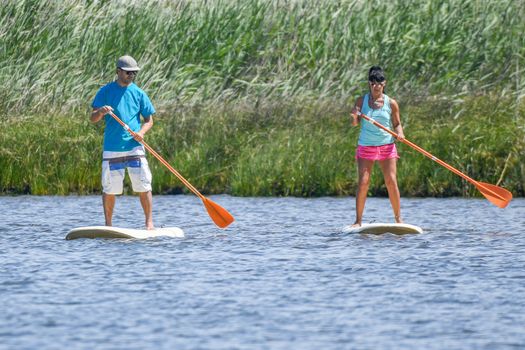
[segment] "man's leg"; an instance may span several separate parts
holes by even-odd
[[[152,188],[151,184],[152,178],[151,172],[146,158],[141,158],[139,162],[133,162],[128,164],[128,172],[131,179],[133,190],[139,193],[141,203],[145,216],[145,225],[147,230],[153,230],[154,226],[152,216]]]
[[[115,204],[115,195],[103,193],[103,204],[105,219],[105,225],[108,226],[112,226],[112,217]]]
[[[116,199],[115,194],[121,194],[123,189],[124,169],[115,170],[111,170],[109,162],[107,160],[102,162],[102,180],[101,178],[103,194],[102,196],[104,213],[105,217],[105,226],[112,226],[112,217]]]
[[[146,229],[149,230],[153,230],[154,228],[152,216],[152,193],[153,192],[150,191],[146,192],[139,192],[140,200],[145,216],[145,221]]]

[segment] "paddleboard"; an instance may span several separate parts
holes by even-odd
[[[183,230],[177,227],[172,227],[158,228],[154,230],[145,230],[124,228],[105,226],[89,226],[87,227],[81,227],[73,229],[66,235],[65,239],[69,240],[81,238],[116,238],[139,239],[143,239],[157,237],[172,237],[181,238],[185,236]]]
[[[412,234],[423,233],[422,228],[414,225],[402,223],[373,223],[369,224],[364,224],[359,227],[353,227],[350,225],[343,227],[343,233],[347,233],[380,234],[388,233],[399,234]]]

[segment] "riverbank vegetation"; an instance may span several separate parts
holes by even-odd
[[[205,193],[228,193],[244,196],[292,195],[298,196],[345,195],[356,193],[356,167],[354,153],[358,130],[349,125],[348,106],[335,103],[309,105],[283,104],[256,109],[252,106],[232,105],[222,109],[198,108],[171,110],[157,116],[155,126],[147,136],[147,142],[170,162],[190,182]],[[525,170],[522,157],[525,151],[524,119],[510,117],[517,111],[503,100],[481,97],[451,102],[437,101],[403,108],[402,113],[407,138],[477,180],[505,186],[516,195],[524,194]],[[44,116],[9,119],[1,123],[0,141],[2,156],[0,163],[0,191],[5,193],[59,194],[99,192],[100,160],[103,126],[89,124],[87,114],[48,118]],[[441,196],[474,195],[477,191],[473,186],[407,146],[400,144],[399,185],[404,196]],[[154,175],[154,193],[179,193],[185,190],[179,181],[151,156],[150,163]],[[378,196],[387,194],[378,168],[370,192]],[[525,108],[522,104],[517,113],[523,117]]]
[[[477,180],[505,186],[516,195],[524,195],[525,55],[525,5],[519,1],[448,0],[444,1],[298,1],[176,1],[122,2],[67,0],[5,1],[0,11],[0,193],[63,194],[100,192],[100,161],[103,126],[88,123],[89,106],[99,86],[113,79],[115,60],[124,53],[133,55],[143,68],[136,82],[147,91],[158,110],[155,126],[145,139],[203,193],[230,193],[234,195],[279,195],[310,196],[355,194],[356,176],[354,153],[358,130],[349,126],[348,113],[355,98],[366,90],[366,72],[370,65],[382,64],[389,78],[387,93],[399,100],[406,137]],[[402,157],[399,163],[399,186],[404,196],[431,196],[474,195],[477,191],[470,184],[404,145],[397,145]],[[185,191],[180,182],[151,157],[155,193],[178,193]],[[378,168],[370,192],[375,195],[387,194]]]

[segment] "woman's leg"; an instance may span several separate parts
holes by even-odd
[[[398,188],[397,179],[397,158],[385,159],[387,160],[378,161],[384,176],[385,184],[386,185],[390,201],[394,214],[396,223],[402,223],[401,213],[400,198],[400,193]]]
[[[353,226],[361,226],[362,222],[362,218],[363,214],[369,186],[371,173],[375,161],[359,158],[358,159],[358,186],[356,198],[356,218]]]

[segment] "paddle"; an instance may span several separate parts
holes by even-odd
[[[399,139],[397,134],[364,114],[358,112],[358,115],[376,126],[392,135],[398,140],[406,144],[429,158],[473,184],[481,193],[488,200],[495,205],[501,208],[505,208],[512,199],[512,194],[507,190],[498,186],[487,183],[477,181],[466,175],[423,149],[415,144],[406,139]]]
[[[225,228],[233,222],[234,220],[233,216],[225,209],[208,198],[205,197],[192,185],[176,170],[153,149],[143,140],[139,142],[164,165],[191,191],[201,199],[209,215],[216,225],[221,228]],[[128,132],[135,138],[137,134],[129,128],[129,126],[120,119],[111,111],[108,113]]]

